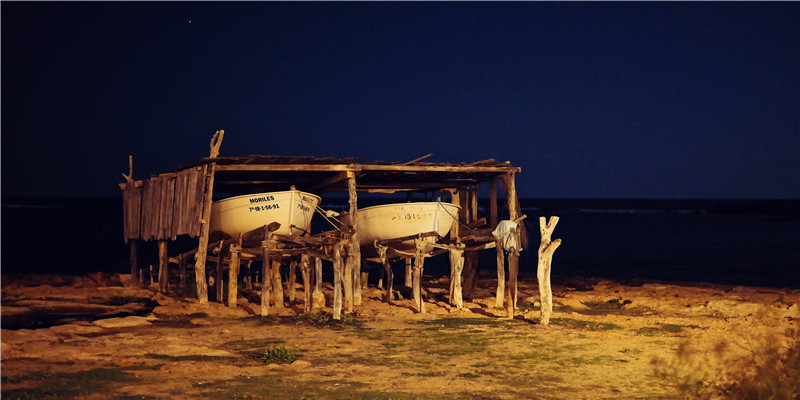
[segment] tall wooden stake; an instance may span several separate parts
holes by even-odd
[[[503,246],[500,240],[496,240],[495,243],[496,254],[497,276],[497,282],[496,297],[495,308],[502,308],[504,304],[505,292],[505,258]]]
[[[211,210],[213,191],[214,176],[217,163],[213,162],[208,165],[208,171],[206,176],[205,193],[201,218],[201,230],[199,240],[198,250],[196,254],[195,272],[196,278],[196,287],[198,299],[200,304],[206,304],[208,301],[205,264],[208,247],[210,215]],[[219,153],[219,149],[224,135],[224,130],[218,130],[212,138],[210,146],[210,158],[216,158]]]
[[[334,284],[333,297],[333,319],[337,320],[341,319],[342,307],[342,278],[344,274],[344,267],[341,252],[342,246],[342,242],[338,242],[334,245],[333,254]]]
[[[425,313],[425,304],[421,292],[421,279],[423,274],[424,262],[424,241],[418,237],[415,239],[416,249],[415,261],[413,271],[413,282],[412,286],[413,294],[413,300],[419,313]]]
[[[557,216],[552,216],[547,224],[545,217],[540,217],[539,221],[541,237],[541,241],[538,253],[538,260],[537,275],[539,283],[539,287],[541,308],[541,317],[540,322],[543,326],[549,324],[549,320],[552,313],[552,293],[550,281],[550,273],[553,253],[561,245],[561,238],[551,242],[551,237],[554,229],[559,219]]]
[[[357,214],[358,210],[357,203],[357,191],[355,175],[354,171],[347,171],[348,188],[349,198],[349,211],[353,234],[349,237],[350,242],[348,254],[348,261],[345,267],[344,281],[345,293],[345,304],[348,314],[352,312],[353,306],[358,296],[358,304],[360,304],[361,291],[359,282],[360,280],[360,272],[361,258],[359,238],[357,232]],[[358,280],[354,275],[359,275]]]
[[[265,230],[265,237],[263,242],[262,240],[262,256],[263,260],[262,265],[262,281],[261,304],[261,315],[264,316],[268,315],[269,300],[272,282],[272,279],[270,249],[272,234],[271,232]]]
[[[311,312],[313,303],[312,295],[311,270],[310,262],[308,254],[301,254],[300,264],[301,274],[303,282],[303,286],[304,310],[305,313]]]
[[[159,249],[159,274],[158,278],[159,286],[159,293],[167,293],[168,289],[168,267],[169,259],[168,261],[167,241],[162,239],[158,241]]]
[[[464,263],[464,247],[459,241],[455,247],[449,250],[449,255],[451,267],[451,280],[450,303],[459,309],[463,308],[462,274]]]
[[[236,308],[238,301],[238,279],[240,263],[239,260],[239,253],[241,250],[242,235],[240,232],[237,243],[231,243],[229,250],[230,254],[228,288],[228,306],[231,308]],[[220,286],[223,284],[220,280]]]

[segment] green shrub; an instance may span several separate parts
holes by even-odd
[[[261,358],[263,362],[267,364],[274,363],[282,363],[289,364],[296,360],[298,357],[294,349],[287,348],[282,345],[275,348],[270,349],[266,349],[262,358]]]

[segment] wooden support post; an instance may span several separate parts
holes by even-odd
[[[325,297],[323,293],[321,288],[323,275],[322,272],[322,260],[319,258],[315,258],[314,288],[312,296],[313,302],[314,307],[324,308],[326,303]]]
[[[540,217],[539,221],[541,237],[541,241],[538,253],[538,260],[537,275],[539,286],[541,310],[541,317],[540,322],[543,326],[549,324],[549,320],[552,313],[552,292],[550,282],[550,273],[553,253],[561,245],[561,238],[551,242],[552,233],[559,219],[557,216],[552,216],[547,224],[545,217]]]
[[[337,242],[334,247],[333,252],[334,285],[333,296],[333,319],[337,320],[341,319],[342,307],[342,278],[344,274],[344,262],[342,259],[342,242]]]
[[[348,258],[352,260],[352,270],[353,300],[353,304],[356,306],[360,306],[362,302],[362,265],[364,261],[361,259],[360,242],[357,231],[353,235],[355,239],[351,242],[351,248],[352,253]],[[363,282],[366,283],[366,277]]]
[[[407,287],[412,287],[412,260],[410,257],[406,257],[408,258],[405,258],[405,268],[404,285]]]
[[[424,241],[419,238],[415,238],[416,252],[413,273],[413,300],[419,313],[425,313],[425,306],[423,298],[421,294],[421,281],[423,273],[424,263]]]
[[[153,265],[149,265],[149,271],[150,285],[154,284],[155,282],[154,278]]]
[[[507,204],[509,212],[509,219],[516,222],[520,217],[519,213],[517,196],[515,188],[515,172],[510,172],[503,176],[504,185],[507,199]],[[519,257],[519,252],[526,242],[524,238],[525,232],[524,223],[519,220],[515,233],[517,239],[516,242],[518,246],[515,250],[516,256]],[[509,280],[508,285],[513,285],[515,290],[517,286],[516,273],[513,277],[513,281]],[[514,303],[512,307],[516,307],[517,303],[516,292],[513,298]],[[511,260],[509,257],[509,270],[511,267]],[[510,271],[509,273],[509,279],[512,278]]]
[[[284,296],[281,273],[282,256],[275,254],[271,257],[272,259],[272,266],[271,271],[272,275],[271,277],[274,300],[275,307],[281,309],[285,308],[284,301]]]
[[[214,177],[217,163],[213,162],[208,165],[206,176],[205,189],[201,219],[201,227],[199,239],[198,250],[196,254],[195,272],[196,278],[196,288],[198,299],[200,304],[206,304],[208,300],[205,264],[206,260],[209,235],[209,227],[212,201]],[[224,134],[224,130],[218,130],[212,138],[210,145],[210,158],[216,158],[218,154]]]
[[[304,312],[306,313],[311,312],[313,304],[312,292],[311,283],[311,270],[309,258],[309,254],[301,254],[300,264],[301,274],[303,282],[304,304]]]
[[[268,231],[265,231],[265,238],[262,242],[262,281],[261,304],[261,316],[267,316],[268,314],[269,299],[270,295],[272,281],[270,249],[272,233]]]
[[[353,304],[354,300],[353,295],[353,274],[354,270],[353,261],[353,257],[349,254],[352,250],[352,241],[346,238],[347,242],[344,246],[347,250],[347,255],[344,261],[342,280],[344,295],[344,308],[346,313],[353,313]]]
[[[289,275],[287,285],[289,301],[290,303],[295,301],[296,297],[296,272],[298,264],[296,260],[291,260],[289,267]]]
[[[451,279],[450,304],[455,306],[459,309],[463,309],[462,280],[462,274],[464,263],[464,246],[459,242],[455,247],[450,249],[449,253],[451,268]]]
[[[349,198],[349,210],[352,233],[349,238],[350,242],[348,249],[348,256],[345,268],[344,280],[345,290],[345,307],[348,313],[352,312],[354,303],[356,303],[356,297],[358,297],[357,304],[361,304],[361,291],[359,283],[360,279],[360,269],[361,261],[360,244],[357,229],[357,214],[358,210],[357,203],[357,189],[355,175],[354,171],[347,171],[348,190]]]
[[[509,251],[508,260],[509,277],[508,280],[508,294],[506,297],[507,305],[507,315],[509,319],[513,319],[517,300],[517,284],[519,252],[520,248],[516,246],[513,251]],[[519,238],[515,228],[514,235],[517,235],[516,243],[519,243]]]
[[[236,308],[238,304],[238,291],[239,259],[240,245],[231,243],[230,248],[229,274],[228,281],[228,307],[232,308]],[[239,244],[241,241],[241,232],[239,238]]]
[[[159,285],[159,293],[168,293],[168,267],[169,261],[167,245],[167,241],[162,239],[158,241],[159,251],[159,275],[158,279]]]
[[[495,241],[497,272],[497,284],[495,308],[501,308],[504,306],[505,290],[505,260],[504,251],[502,243],[498,240]]]
[[[139,280],[137,276],[138,268],[138,239],[130,239],[129,244],[130,250],[129,259],[131,271],[131,282],[138,282]]]
[[[245,271],[246,271],[243,278],[246,290],[247,289],[252,289],[252,272],[251,268],[252,264],[252,260],[248,260]]]
[[[218,256],[214,281],[216,297],[216,302],[223,303],[224,291],[223,279],[224,265],[225,250],[222,241],[220,241],[216,249]]]
[[[392,269],[386,254],[388,249],[387,246],[380,245],[376,245],[377,250],[383,266],[385,270],[386,282],[386,286],[384,300],[385,302],[390,303],[392,299],[392,292],[393,278]]]

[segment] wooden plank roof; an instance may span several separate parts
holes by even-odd
[[[509,162],[501,162],[491,159],[471,163],[385,162],[378,161],[363,162],[358,158],[319,158],[308,156],[284,156],[253,155],[245,157],[226,157],[208,158],[164,172],[177,172],[194,167],[216,162],[215,191],[236,194],[287,190],[292,184],[299,190],[314,192],[347,192],[347,172],[351,171],[356,174],[357,191],[387,193],[402,191],[428,191],[459,187],[489,181],[511,172],[519,172],[520,168],[512,166]]]

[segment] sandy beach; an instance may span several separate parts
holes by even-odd
[[[650,281],[626,282],[584,278],[553,278],[555,309],[550,326],[539,325],[538,289],[535,276],[521,275],[517,316],[508,320],[505,309],[494,308],[495,279],[486,270],[461,311],[447,304],[447,277],[424,276],[427,313],[417,314],[409,298],[383,303],[381,290],[371,285],[363,293],[362,304],[340,321],[331,320],[331,286],[323,285],[328,307],[303,315],[300,292],[284,309],[270,307],[270,317],[261,317],[257,289],[243,291],[236,309],[217,303],[202,305],[177,287],[168,295],[158,294],[156,285],[144,288],[130,284],[130,275],[99,273],[80,277],[51,276],[4,277],[2,283],[2,395],[4,399],[78,398],[83,399],[621,399],[744,398],[760,390],[788,398],[800,395],[798,341],[800,290]],[[34,320],[42,320],[40,329],[17,329]]]

